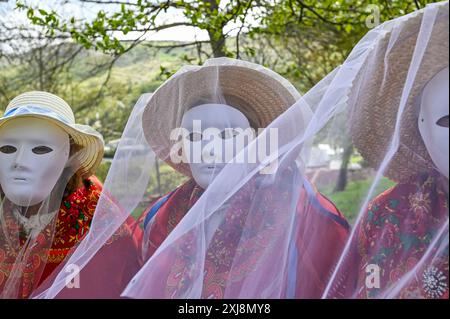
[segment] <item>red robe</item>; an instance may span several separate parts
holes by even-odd
[[[38,244],[31,251],[28,265],[21,275],[18,292],[13,298],[29,298],[32,294],[42,290],[52,283],[52,278],[56,276],[64,260],[69,257],[71,253],[87,234],[103,187],[96,177],[92,177],[85,181],[85,185],[70,195],[63,199],[56,221],[52,223],[38,235],[37,240]],[[109,243],[101,249],[92,262],[80,273],[80,288],[64,289],[58,297],[90,298],[101,297],[118,297],[123,289],[139,267],[136,242],[132,238],[130,229],[124,224]],[[7,241],[2,240],[0,247],[0,293],[2,292],[11,270],[16,261],[15,250],[10,248]],[[6,216],[7,226],[20,232],[20,228],[13,216]],[[122,259],[115,257],[115,251],[129,251],[128,259]],[[112,272],[101,272],[105,267],[114,268],[115,276],[111,276]],[[22,246],[24,238],[20,238]],[[103,277],[103,273],[110,275]]]
[[[294,292],[289,294],[290,297],[303,298],[319,298],[323,291],[346,241],[349,231],[349,226],[344,217],[331,202],[310,186],[301,189],[297,207],[296,242],[297,256],[302,256],[301,261],[297,263],[295,278],[288,279],[294,283]],[[233,275],[237,278],[250,273],[259,256],[257,246],[270,242],[274,238],[284,232],[283,223],[278,220],[281,211],[286,209],[286,204],[289,200],[289,191],[280,189],[268,189],[257,202],[263,203],[261,210],[268,216],[274,216],[275,220],[273,224],[266,228],[259,225],[257,229],[266,229],[253,237],[247,240],[248,245],[241,242],[242,221],[246,218],[245,208],[254,188],[250,187],[240,192],[239,196],[229,208],[230,214],[213,239],[205,261],[205,276],[203,287],[202,298],[226,298],[223,284],[228,278],[234,254],[220,255],[226,251],[235,251],[238,244],[248,251],[248,258],[244,257],[239,265],[233,264]],[[147,241],[148,247],[146,259],[150,258],[157,249],[200,197],[204,191],[191,179],[164,198],[165,202],[156,201],[155,205],[160,206],[154,218],[148,223],[148,213],[153,213],[151,207],[141,218],[150,229],[146,231],[150,237],[142,239]],[[180,249],[185,258],[175,257],[167,261],[167,276],[161,276],[161,289],[165,289],[165,297],[169,298],[178,290],[184,288],[179,276],[192,254],[189,250],[192,246],[187,237],[185,246]],[[243,282],[238,281],[227,287],[229,293],[234,289],[239,289]],[[268,272],[275,271],[271,265],[264,265]],[[291,283],[285,282],[286,288]],[[303,206],[307,202],[307,209]],[[314,241],[318,245],[311,245]]]

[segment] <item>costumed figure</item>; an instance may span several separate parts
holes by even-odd
[[[101,162],[103,155],[103,138],[98,132],[88,126],[75,123],[74,115],[70,107],[64,100],[50,93],[35,91],[22,94],[11,101],[0,121],[0,225],[0,298],[29,298],[52,275],[88,233],[102,189],[101,183],[93,174]],[[126,278],[121,285],[110,286],[118,297]],[[83,292],[88,296],[92,293],[80,288],[71,291]],[[96,282],[102,282],[97,274]],[[131,241],[130,233],[127,241]]]
[[[365,160],[382,175],[394,181],[396,185],[372,199],[368,196],[352,236],[330,283],[326,297],[343,298],[448,298],[449,272],[448,240],[449,164],[449,38],[448,1],[429,6],[425,9],[390,22],[376,41],[365,69],[361,71],[361,80],[350,93],[349,117],[350,131],[356,147]]]
[[[139,298],[180,298],[184,297],[219,298],[241,297],[304,298],[320,297],[350,228],[345,219],[329,200],[322,196],[309,181],[305,179],[295,160],[299,153],[294,151],[278,168],[271,163],[245,184],[238,194],[234,195],[204,221],[205,225],[191,229],[175,245],[159,255],[155,253],[173,231],[177,232],[180,223],[188,213],[196,220],[195,213],[190,211],[228,163],[237,167],[250,163],[264,151],[269,153],[278,147],[278,131],[273,129],[263,134],[263,129],[299,99],[299,95],[293,86],[279,75],[258,65],[242,61],[222,58],[207,61],[204,66],[183,68],[156,91],[149,100],[143,114],[143,129],[145,137],[157,156],[182,174],[189,177],[188,181],[157,200],[145,211],[142,220],[144,225],[143,252],[144,261],[151,260],[136,280],[143,291],[131,296]],[[306,107],[291,120],[299,127],[306,127],[312,112]],[[241,152],[259,133],[264,135],[264,142]],[[322,240],[319,254],[309,243],[315,241]],[[265,288],[267,277],[283,276]],[[197,296],[188,291],[195,285],[201,285]],[[206,236],[205,246],[197,243],[200,235]],[[201,266],[192,258],[197,255],[202,262]],[[283,236],[290,228],[292,233],[288,239]],[[275,266],[278,258],[287,265]],[[173,141],[174,134],[182,138]],[[287,245],[278,251],[281,245]]]

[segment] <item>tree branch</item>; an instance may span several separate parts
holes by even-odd
[[[125,4],[123,5],[139,6],[139,4],[131,2],[121,1],[115,0],[117,1],[111,0],[104,1],[100,0],[79,0],[80,2],[85,3],[103,4],[109,4],[120,5]]]
[[[416,7],[419,11],[421,8],[420,4],[418,0],[414,0],[414,2],[416,6]]]

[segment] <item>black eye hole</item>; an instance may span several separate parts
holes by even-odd
[[[17,150],[17,148],[13,146],[9,145],[5,145],[5,146],[0,147],[0,152],[1,152],[5,154],[11,154],[16,152]]]
[[[202,134],[197,132],[193,132],[187,135],[187,139],[193,142],[196,142],[201,140],[203,136],[202,135]]]
[[[224,139],[228,139],[236,137],[238,134],[239,136],[239,131],[238,131],[234,129],[226,129],[220,133],[221,138]]]
[[[45,146],[39,146],[32,149],[32,152],[38,155],[41,155],[49,153],[53,151],[54,150],[49,147]]]
[[[449,115],[448,115],[446,116],[445,116],[439,119],[436,123],[438,126],[449,128]]]

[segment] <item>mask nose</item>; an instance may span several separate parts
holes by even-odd
[[[13,164],[13,169],[22,169],[26,167],[26,155],[25,148],[22,146],[20,146],[17,151],[16,154],[16,155],[12,164]]]

